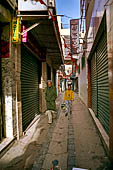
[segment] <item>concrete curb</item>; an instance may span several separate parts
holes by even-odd
[[[21,141],[21,137],[25,138],[26,134],[29,136],[30,136],[29,133],[30,130],[31,132],[32,127],[40,121],[42,115],[44,115],[44,113],[42,114],[40,114],[35,117],[23,133],[23,134],[18,140],[17,136],[15,137],[9,138],[5,138],[0,145],[0,158],[2,158],[6,153],[14,144],[16,141]],[[57,103],[57,109],[58,111],[60,107],[60,103]],[[61,95],[58,96],[56,102],[60,96]],[[32,138],[28,139],[31,140],[31,139]],[[28,141],[27,142],[28,144]]]
[[[16,141],[20,141],[21,139],[21,136],[18,140],[17,137],[18,136],[10,138],[5,138],[1,144],[0,145],[0,158],[2,158],[9,149],[13,146]],[[33,125],[40,120],[40,115],[37,115],[30,124],[27,129],[23,132],[23,136],[22,137],[24,137],[26,133],[29,133],[30,127],[31,129]]]
[[[7,151],[11,148],[16,140],[16,136],[15,138],[8,138],[4,139],[4,140],[0,145],[0,159],[4,156]]]
[[[95,115],[92,109],[90,108],[88,108],[88,109],[95,124],[99,132],[101,139],[102,142],[104,146],[105,150],[108,156],[109,154],[109,137],[105,131],[101,124]]]

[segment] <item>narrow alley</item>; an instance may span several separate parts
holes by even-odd
[[[113,0],[23,0],[0,0],[0,170],[57,170],[84,170],[113,170]]]
[[[94,170],[110,170],[110,165],[108,157],[101,142],[98,131],[88,110],[84,103],[83,103],[76,93],[75,95],[75,99],[72,106],[72,115],[65,116],[64,111],[61,110],[60,106],[63,100],[63,94],[60,94],[57,100],[57,104],[58,114],[56,118],[51,125],[48,125],[47,120],[47,116],[43,115],[40,120],[37,120],[31,128],[26,132],[25,136],[22,137],[20,141],[16,142],[12,148],[1,158],[0,163],[0,170],[17,170],[26,169],[33,170],[50,169],[52,166],[52,161],[57,159],[62,170],[70,170],[74,167],[83,169]]]

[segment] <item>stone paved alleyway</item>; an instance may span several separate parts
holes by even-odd
[[[97,130],[91,117],[87,108],[77,95],[75,97],[75,101],[73,102],[72,115],[68,115],[66,118],[65,115],[62,110],[61,112],[54,128],[51,140],[47,152],[45,159],[44,159],[42,168],[47,169],[51,168],[51,164],[52,160],[56,159],[59,160],[61,166],[63,170],[71,170],[73,166],[74,167],[75,167],[92,170],[110,170],[109,161],[102,144]],[[37,160],[34,165],[32,170],[36,170],[40,168]]]
[[[68,154],[67,165],[67,169],[70,170],[74,167],[76,167],[76,155],[75,148],[74,133],[74,129],[72,123],[72,116],[69,116],[68,123],[68,141],[67,150]]]
[[[36,160],[32,169],[35,170],[40,170],[41,167],[45,169],[47,169],[51,168],[52,164],[52,160],[56,159],[59,160],[61,168],[62,167],[64,167],[64,170],[68,169],[67,168],[67,146],[68,130],[68,119],[66,119],[64,114],[61,110],[57,120],[51,125],[50,126],[50,130],[48,134],[49,138],[48,139],[49,139],[48,143],[50,142],[49,146],[47,146],[49,148],[46,151],[46,155],[42,151],[40,157]],[[42,160],[42,155],[46,157],[43,159]],[[45,143],[47,143],[47,139],[46,141]],[[45,147],[46,149],[46,146],[43,147],[43,148]],[[45,148],[44,151],[45,153]],[[41,163],[42,161],[42,165]],[[61,97],[62,99],[62,96]]]
[[[86,106],[80,99],[76,94],[75,99],[75,100],[73,103],[72,122],[74,130],[75,143],[76,159],[76,166],[79,167],[90,170],[110,170],[113,168],[110,168],[109,161],[104,149],[101,141],[99,135],[98,131],[90,114],[87,107]]]
[[[52,160],[56,159],[59,160],[60,165],[63,170],[70,170],[74,167],[76,167],[91,170],[111,170],[109,166],[109,161],[102,144],[97,130],[87,108],[77,95],[75,95],[75,99],[73,103],[72,110],[72,115],[65,116],[64,112],[59,110],[59,114],[56,120],[55,119],[52,125],[48,125],[47,121],[47,117],[43,115],[41,119],[35,128],[35,133],[29,138],[29,142],[25,144],[25,137],[23,137],[23,141],[21,138],[21,143],[23,143],[24,147],[21,146],[20,143],[16,143],[4,156],[0,161],[0,170],[7,170],[5,169],[14,170],[20,170],[24,169],[29,170],[41,170],[41,168],[47,169],[51,168],[52,164]],[[61,94],[57,100],[59,103],[59,107],[60,109],[60,104],[62,100],[62,96]],[[32,134],[32,127],[29,133],[28,136]]]

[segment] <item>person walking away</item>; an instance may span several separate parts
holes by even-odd
[[[71,89],[71,84],[68,84],[68,88],[65,92],[64,95],[64,99],[66,106],[66,111],[65,116],[69,115],[67,114],[70,113],[71,115],[72,111],[72,102],[74,99],[74,94],[72,90]]]
[[[48,80],[47,87],[45,93],[46,104],[47,110],[46,111],[46,115],[48,115],[48,123],[51,124],[52,123],[53,115],[56,114],[56,102],[55,101],[57,97],[56,88],[52,85],[52,81],[50,80]]]

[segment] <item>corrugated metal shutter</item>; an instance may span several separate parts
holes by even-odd
[[[98,83],[97,81],[98,87],[97,86],[98,90],[98,117],[100,121],[108,134],[109,132],[109,88],[108,71],[108,64],[107,47],[107,36],[108,35],[104,34],[101,39],[99,43],[98,42],[97,51],[97,73]]]
[[[97,80],[96,65],[96,55],[95,53],[92,57],[91,62],[91,107],[95,114],[97,115]]]
[[[26,47],[22,46],[22,50],[21,67],[21,87],[22,105],[22,115],[23,131],[25,130],[30,123],[35,117],[38,113],[39,115],[39,91],[38,74],[38,61],[33,55]]]

